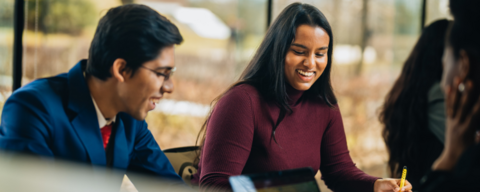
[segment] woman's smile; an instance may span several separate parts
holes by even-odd
[[[323,28],[316,26],[304,25],[300,25],[296,31],[295,37],[285,57],[285,74],[287,82],[295,89],[304,91],[310,89],[311,87],[322,74],[328,63],[328,59],[327,53],[328,51],[330,38],[327,32]]]
[[[296,70],[296,71],[298,75],[301,80],[307,82],[311,81],[314,77],[316,73],[317,72],[311,71],[306,71],[299,69]]]

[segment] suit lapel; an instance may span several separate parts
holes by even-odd
[[[122,119],[117,116],[116,129],[114,145],[113,158],[113,167],[120,168],[127,168],[129,161],[129,156],[127,142],[126,143],[125,128]]]
[[[86,60],[82,60],[71,69],[68,74],[69,93],[68,104],[68,108],[77,114],[71,121],[73,127],[85,147],[92,164],[97,165],[106,165],[106,154],[103,145],[103,141],[101,135],[95,110],[83,72],[82,68],[86,65]]]
[[[94,110],[90,112],[83,112],[78,114],[76,118],[73,118],[72,125],[78,135],[82,141],[83,144],[87,151],[90,158],[92,164],[97,165],[106,165],[106,155],[105,151],[103,147],[103,140],[101,137],[100,129],[96,117],[95,111]]]

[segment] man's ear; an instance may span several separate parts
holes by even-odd
[[[467,52],[463,49],[459,51],[458,66],[458,76],[463,83],[468,78],[470,67],[471,69],[471,61]]]
[[[121,58],[117,58],[114,62],[111,68],[111,71],[110,71],[113,77],[114,78],[118,81],[120,82],[124,82],[125,81],[125,77],[128,75],[128,71],[126,67],[126,62],[125,60]]]

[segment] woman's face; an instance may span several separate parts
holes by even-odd
[[[441,82],[441,86],[443,89],[445,91],[447,87],[448,86],[452,85],[454,76],[457,72],[455,65],[455,58],[454,56],[452,47],[448,46],[447,46],[444,51],[443,60],[443,73]]]
[[[296,30],[295,38],[286,54],[285,63],[285,75],[288,82],[291,86],[298,90],[304,91],[309,89],[322,74],[327,65],[328,59],[327,52],[329,48],[329,42],[330,38],[327,32],[322,28],[318,27],[313,27],[309,25],[300,25]]]

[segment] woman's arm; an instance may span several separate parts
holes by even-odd
[[[247,160],[249,156],[252,145],[254,130],[254,116],[250,97],[242,87],[236,87],[231,90],[222,98],[218,101],[208,122],[206,133],[206,137],[202,153],[200,182],[200,186],[205,189],[213,190],[220,189],[230,189],[229,176],[241,174]]]
[[[321,156],[321,164],[320,169],[322,173],[322,178],[330,189],[337,192],[348,192],[352,191],[361,192],[382,192],[399,191],[400,179],[381,179],[368,175],[356,167],[352,161],[347,147],[345,134],[341,115],[338,106],[335,106],[335,108],[330,110],[329,120],[330,120],[322,139]],[[411,192],[412,187],[410,183],[407,181],[402,191]]]
[[[358,169],[352,161],[348,151],[344,129],[341,114],[338,106],[335,106],[335,108],[330,110],[330,114],[329,117],[330,121],[322,139],[321,154],[321,162],[320,169],[322,173],[322,178],[328,187],[334,191],[362,191],[369,192],[373,191],[375,182],[378,178],[370,176]]]

